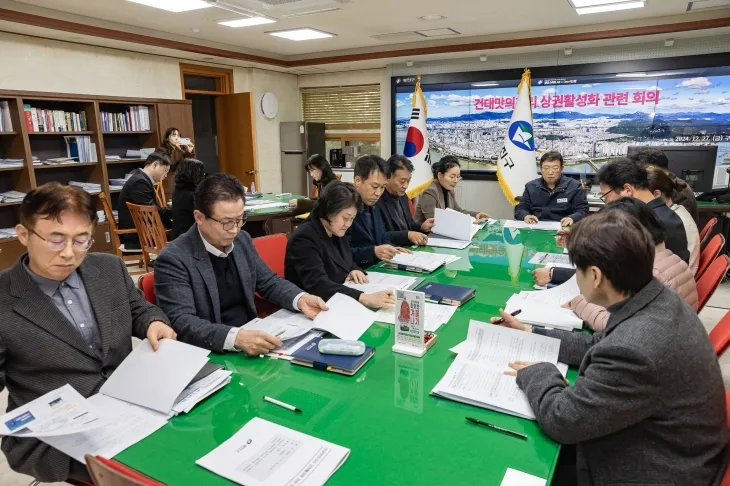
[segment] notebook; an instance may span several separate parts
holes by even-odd
[[[426,300],[441,304],[459,306],[464,304],[475,296],[476,289],[445,284],[435,283],[426,283],[415,290],[425,292]]]
[[[363,355],[359,356],[346,356],[325,354],[321,354],[318,350],[318,344],[322,337],[315,337],[308,343],[292,354],[293,358],[292,363],[303,366],[311,367],[319,370],[332,372],[351,376],[357,373],[373,355],[376,349],[367,346]]]

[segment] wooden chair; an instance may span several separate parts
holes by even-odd
[[[97,456],[92,456],[88,454],[85,457],[87,468],[95,486],[165,486],[165,484],[148,477],[135,470],[131,469],[116,461]]]
[[[138,230],[134,229],[123,230],[118,228],[117,223],[114,217],[110,202],[105,193],[101,192],[98,196],[101,201],[104,212],[110,228],[110,233],[112,245],[116,254],[126,263],[133,263],[138,266],[142,266],[143,263],[141,250],[126,251],[122,251],[119,235],[130,234],[136,234]],[[142,270],[131,272],[131,274],[142,273]]]
[[[154,186],[155,193],[158,204],[162,207],[167,207],[167,201],[164,186],[161,182],[156,182]]]
[[[158,255],[168,242],[166,230],[160,218],[158,210],[155,206],[147,206],[137,205],[127,202],[131,215],[138,233],[145,267],[145,272],[151,272],[150,259],[150,255]]]

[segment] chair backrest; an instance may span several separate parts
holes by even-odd
[[[118,229],[116,221],[114,218],[113,211],[109,200],[104,192],[100,192],[98,196],[102,203],[102,206],[108,223],[110,228],[110,233],[112,246],[117,255],[121,257],[123,254],[120,249],[121,243],[118,235],[116,232]]]
[[[700,254],[697,273],[694,278],[698,281],[713,261],[717,258],[725,244],[724,235],[718,234],[713,237]]]
[[[705,239],[710,235],[713,227],[718,223],[718,217],[714,217],[708,221],[699,234],[699,240],[701,244],[705,244]]]
[[[149,206],[137,205],[127,202],[133,221],[139,237],[141,249],[148,254],[159,254],[168,242],[165,228],[160,218],[159,212],[155,206]]]
[[[153,305],[157,305],[156,298],[154,287],[154,273],[152,272],[141,275],[138,282],[138,288],[142,291],[146,301]]]
[[[284,278],[284,266],[286,247],[288,239],[286,234],[276,234],[252,239],[259,255],[270,268],[280,277]]]
[[[721,255],[713,262],[702,276],[697,283],[697,290],[699,299],[698,312],[699,313],[714,293],[730,267],[730,258],[726,255]]]
[[[718,357],[721,356],[730,344],[730,310],[725,315],[714,327],[709,334],[709,338]]]
[[[98,456],[92,456],[88,454],[85,457],[87,468],[96,486],[165,486],[165,485],[121,464],[119,462]]]
[[[164,186],[162,182],[156,182],[154,186],[155,193],[158,204],[162,207],[167,207],[167,201]]]
[[[410,198],[408,199],[410,212],[412,217],[415,217],[415,209],[414,200]]]

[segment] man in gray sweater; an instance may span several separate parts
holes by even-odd
[[[717,358],[697,314],[673,291],[652,277],[654,245],[648,233],[632,215],[616,211],[605,211],[580,221],[568,236],[568,251],[577,269],[577,282],[587,301],[609,308],[611,316],[604,331],[594,334],[533,329],[505,313],[505,326],[561,339],[559,361],[580,367],[574,386],[568,386],[555,366],[548,363],[512,363],[518,386],[525,392],[539,424],[546,434],[562,444],[575,444],[575,481],[581,485],[654,485],[709,486],[723,473],[727,462],[728,434],[726,416],[725,392]]]

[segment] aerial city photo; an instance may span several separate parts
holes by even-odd
[[[545,151],[558,150],[565,156],[566,171],[583,174],[595,173],[606,161],[626,155],[630,145],[718,145],[715,186],[727,185],[725,168],[730,167],[730,74],[708,75],[706,68],[701,75],[690,71],[658,73],[630,73],[631,79],[622,79],[623,75],[601,76],[596,83],[589,78],[557,79],[532,79],[532,102],[537,160]],[[441,89],[443,85],[422,85],[428,109],[427,125],[431,156],[434,161],[447,154],[457,155],[463,162],[463,168],[471,170],[495,170],[497,160],[517,97],[516,83],[494,82],[467,83],[462,89]],[[413,86],[398,86],[395,95],[396,117],[396,147],[403,148],[411,112]]]

